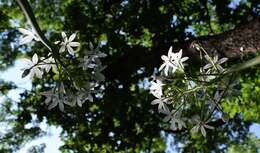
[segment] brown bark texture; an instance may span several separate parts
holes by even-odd
[[[194,53],[195,51],[192,46],[193,43],[198,43],[207,51],[213,53],[211,52],[216,52],[222,55],[223,56],[230,58],[237,58],[241,56],[241,55],[250,54],[254,54],[258,51],[260,51],[260,17],[259,17],[254,20],[248,23],[242,24],[244,25],[239,26],[233,30],[222,33],[218,35],[212,36],[201,37],[196,40],[190,41],[187,42],[186,47],[186,52],[190,53]]]

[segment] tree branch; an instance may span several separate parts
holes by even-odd
[[[44,35],[41,30],[36,20],[31,7],[30,6],[27,0],[16,0],[23,12],[27,19],[27,20],[32,27],[34,31],[37,35],[42,43],[52,52],[53,50],[51,46],[51,44]]]

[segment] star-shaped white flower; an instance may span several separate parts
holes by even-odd
[[[198,133],[199,131],[200,130],[203,136],[206,137],[206,132],[205,128],[213,130],[215,128],[209,125],[207,125],[207,122],[205,122],[201,121],[200,117],[198,115],[194,115],[196,116],[193,116],[191,121],[196,124],[191,130],[192,133]]]
[[[173,74],[176,70],[180,70],[182,73],[184,70],[184,66],[183,61],[184,63],[187,59],[188,61],[188,57],[182,57],[182,48],[179,52],[175,53],[172,52],[172,48],[171,46],[168,52],[168,55],[167,56],[163,55],[161,57],[164,62],[160,67],[159,70],[160,72],[163,68],[164,69],[164,73],[167,77],[170,69]]]
[[[161,98],[162,94],[163,96],[162,89],[163,84],[164,85],[160,80],[156,80],[156,82],[152,81],[151,80],[150,92],[157,98]]]
[[[224,71],[224,68],[220,65],[222,64],[228,60],[228,58],[222,58],[218,60],[218,55],[215,55],[213,59],[212,59],[207,55],[205,55],[205,58],[209,63],[204,66],[203,68],[204,70],[209,69],[213,67],[214,69],[219,71],[222,72]]]
[[[172,73],[173,73],[175,72],[177,68],[175,64],[173,63],[172,58],[172,57],[174,53],[172,52],[172,48],[171,46],[168,52],[168,55],[167,56],[163,55],[162,54],[161,59],[165,62],[159,67],[159,71],[163,70],[164,68],[164,73],[167,77],[168,75],[168,73],[170,69],[172,69]]]
[[[65,32],[60,33],[62,34],[63,42],[57,41],[54,43],[56,44],[60,43],[61,47],[59,50],[60,53],[64,52],[67,48],[67,50],[69,53],[70,54],[73,56],[74,56],[75,52],[73,48],[73,47],[77,47],[81,44],[78,42],[73,42],[74,38],[75,40],[76,34],[74,33],[68,38],[66,34],[65,33]]]
[[[27,71],[25,70],[30,70],[30,76],[31,80],[36,74],[36,77],[41,78],[42,78],[42,76],[43,72],[41,70],[39,65],[37,65],[38,63],[38,58],[37,54],[34,54],[32,58],[32,60],[26,59],[24,59],[24,60],[26,64],[24,68],[21,70]]]
[[[187,57],[182,57],[182,48],[179,52],[175,53],[172,54],[172,59],[174,62],[178,70],[182,71],[183,72],[184,71],[184,67],[183,62],[187,61],[189,58]]]
[[[176,130],[181,130],[183,127],[186,128],[186,125],[184,121],[182,120],[184,119],[182,119],[178,117],[179,118],[173,117],[172,116],[170,123],[171,123],[170,128],[175,131]]]
[[[201,76],[198,78],[203,81],[210,82],[210,81],[215,79],[216,77],[216,75],[209,75],[211,74],[211,70],[210,69],[206,70],[204,70],[201,66],[200,71]]]
[[[34,38],[34,40],[39,41],[39,39],[35,34],[35,33],[26,29],[22,28],[18,28],[18,31],[22,33],[22,34],[25,36],[21,38],[19,44],[21,45],[31,42]]]
[[[49,58],[43,60],[43,64],[41,66],[42,70],[43,69],[48,73],[52,67],[53,71],[57,70],[57,66],[55,65],[55,61],[53,57],[49,57]]]
[[[59,108],[63,113],[64,111],[64,102],[63,104],[64,99],[60,99],[59,95],[56,93],[55,93],[51,90],[52,91],[45,92],[42,94],[46,97],[45,102],[46,103],[44,104],[49,105],[48,108],[50,110],[57,106],[57,104]]]
[[[167,99],[165,99],[159,98],[154,100],[150,103],[153,105],[159,104],[158,105],[158,111],[159,113],[164,112],[166,112],[168,109],[169,111],[169,109],[166,103],[167,101]]]
[[[171,115],[173,114],[168,108],[167,106],[165,111],[164,109],[161,113],[165,114],[166,115],[163,119],[164,122],[166,122],[170,121],[173,116]]]

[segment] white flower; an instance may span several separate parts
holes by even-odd
[[[165,108],[167,109],[161,112],[166,115],[163,120],[164,122],[168,122],[172,117],[172,113],[168,108],[168,107]]]
[[[34,54],[32,58],[32,60],[26,59],[24,59],[24,60],[26,64],[24,68],[21,70],[27,71],[25,70],[30,70],[30,78],[32,79],[34,76],[35,75],[37,76],[35,77],[42,78],[42,76],[43,72],[41,70],[39,65],[37,65],[38,63],[38,58],[37,54]]]
[[[92,97],[91,93],[79,92],[78,93],[76,97],[75,95],[75,100],[77,105],[80,107],[82,107],[82,105],[86,100],[90,100],[88,101],[93,102],[93,95]]]
[[[44,60],[43,61],[44,64],[41,65],[41,67],[43,70],[44,68],[47,73],[48,73],[52,67],[53,71],[57,70],[57,66],[55,65],[55,61],[53,57],[50,57]]]
[[[19,44],[21,45],[31,42],[34,38],[34,40],[39,41],[39,39],[35,34],[35,33],[23,28],[18,28],[18,31],[22,33],[24,35],[23,39],[22,37]]]
[[[170,123],[171,123],[170,128],[175,131],[176,130],[181,130],[183,127],[186,128],[186,125],[184,121],[182,121],[184,120],[178,117],[174,118],[176,117],[172,117]]]
[[[206,124],[207,122],[206,123],[200,120],[200,117],[197,115],[196,115],[192,117],[192,122],[196,124],[191,130],[192,133],[198,133],[199,131],[200,130],[203,136],[206,137],[206,132],[205,128],[213,130],[215,128],[211,126]]]
[[[173,53],[172,55],[172,59],[174,62],[178,70],[179,70],[183,72],[184,70],[183,62],[184,62],[190,58],[186,57],[183,57],[182,59],[182,49],[177,53]]]
[[[200,68],[200,72],[201,76],[198,78],[203,81],[208,82],[215,79],[216,77],[216,75],[209,75],[211,74],[211,70],[209,68],[206,72],[203,68]]]
[[[59,108],[63,113],[64,109],[64,105],[63,101],[65,101],[65,99],[60,99],[59,95],[55,93],[52,92],[54,91],[47,91],[49,92],[45,92],[42,94],[46,97],[45,104],[50,106],[48,106],[49,111],[51,109],[52,109],[58,105]]]
[[[161,98],[162,94],[163,96],[162,89],[163,84],[164,85],[160,80],[156,80],[156,82],[152,81],[151,82],[150,92],[157,98]]]
[[[224,71],[224,67],[223,69],[222,66],[219,64],[222,64],[228,60],[227,58],[222,58],[218,60],[218,55],[215,55],[213,59],[212,59],[207,55],[205,55],[205,58],[209,63],[204,66],[203,68],[204,70],[209,69],[213,67],[214,69],[219,71],[222,72]]]
[[[176,130],[181,130],[183,126],[184,127],[186,128],[186,123],[185,125],[184,119],[181,118],[181,114],[180,112],[176,112],[174,116],[173,115],[173,110],[171,113],[170,110],[169,111],[168,107],[165,108],[167,109],[161,112],[167,116],[165,117],[164,117],[163,121],[166,122],[170,121],[170,128],[175,131]]]
[[[160,72],[163,68],[164,69],[164,73],[167,77],[170,69],[173,74],[177,69],[183,72],[184,71],[184,67],[183,62],[184,62],[189,59],[187,58],[189,57],[183,57],[182,59],[182,48],[179,52],[175,53],[172,52],[172,48],[171,46],[168,52],[168,55],[167,56],[163,55],[161,57],[164,62],[160,67],[159,70]]]
[[[96,81],[101,81],[101,82],[105,80],[105,76],[101,73],[106,67],[107,66],[98,66],[100,67],[95,67],[93,73],[92,71],[93,76]]]
[[[152,105],[154,105],[158,104],[158,111],[159,113],[163,112],[167,112],[165,111],[169,110],[168,106],[166,105],[167,99],[166,99],[158,98],[160,99],[156,99],[151,102]]]
[[[62,34],[63,42],[57,41],[54,43],[56,44],[60,43],[61,46],[61,48],[59,50],[60,53],[64,52],[66,49],[68,49],[66,50],[70,53],[68,54],[74,55],[74,49],[71,47],[77,47],[81,44],[78,42],[73,42],[74,38],[75,40],[76,35],[74,32],[68,39],[67,36],[65,33],[65,32],[60,33]]]
[[[163,68],[164,69],[164,73],[167,77],[168,75],[169,68],[170,69],[172,69],[172,73],[173,73],[175,72],[177,68],[173,62],[172,60],[172,56],[174,53],[172,52],[172,48],[171,46],[168,52],[168,55],[167,56],[163,55],[162,54],[161,59],[165,62],[160,66],[159,70],[160,72]]]

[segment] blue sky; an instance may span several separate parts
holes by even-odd
[[[19,88],[20,89],[11,90],[8,94],[7,96],[17,102],[19,102],[19,93],[23,92],[25,90],[30,90],[32,86],[31,81],[29,77],[21,78],[22,71],[21,70],[24,64],[23,60],[16,60],[15,65],[4,72],[0,72],[0,79],[4,79],[6,81],[11,81],[15,83]],[[59,137],[60,134],[62,130],[61,127],[49,126],[45,123],[46,120],[40,124],[41,129],[46,132],[47,132],[47,135],[27,143],[18,153],[27,153],[27,149],[33,145],[38,145],[42,143],[46,144],[45,152],[48,153],[59,153],[59,152],[58,148],[63,144]],[[0,102],[2,101],[4,97],[0,97]],[[29,126],[31,125],[27,125],[25,126]],[[2,131],[0,131],[0,132],[4,132]]]

